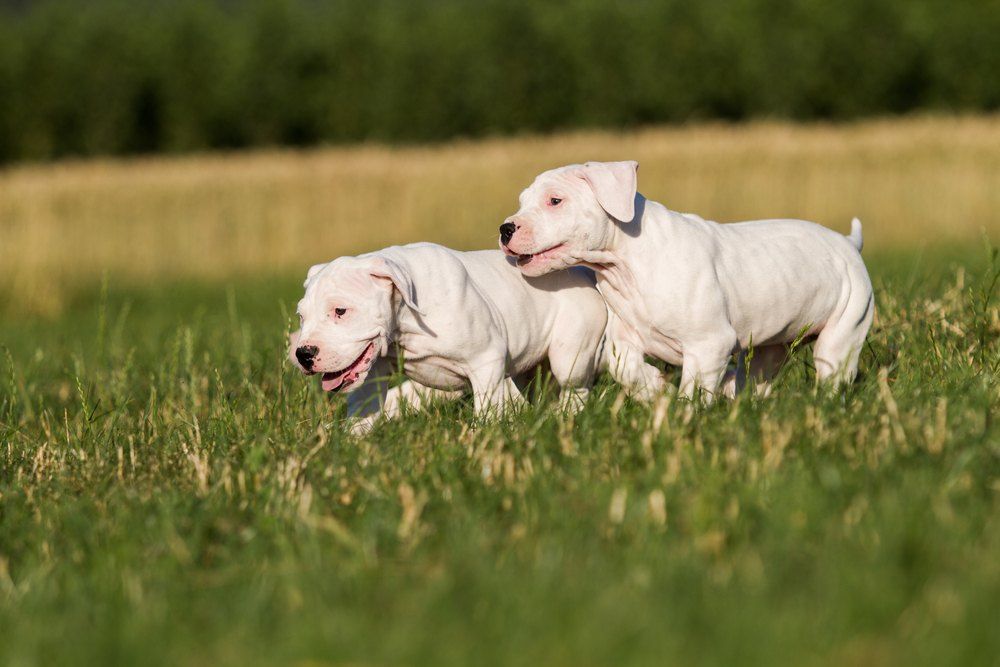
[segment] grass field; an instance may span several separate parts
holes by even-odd
[[[991,665],[1000,654],[1000,303],[996,289],[1000,263],[983,238],[1000,233],[1000,119],[936,120],[804,128],[774,125],[559,137],[392,151],[380,148],[172,160],[23,167],[0,175],[0,355],[0,664],[658,665],[662,664]],[[670,205],[723,219],[760,215],[803,215],[846,231],[851,214],[866,219],[866,254],[879,306],[857,383],[837,396],[815,391],[808,350],[798,351],[768,400],[749,396],[697,410],[665,398],[654,406],[635,405],[605,381],[575,420],[536,404],[500,423],[471,424],[471,405],[442,405],[352,439],[338,427],[343,400],[329,400],[283,361],[283,344],[306,265],[341,252],[423,237],[467,247],[493,243],[495,225],[536,170],[570,160],[637,156],[642,190]]]

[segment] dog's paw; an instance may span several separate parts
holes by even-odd
[[[376,419],[374,415],[358,419],[352,421],[349,428],[350,433],[355,436],[363,436],[369,433],[373,429]]]

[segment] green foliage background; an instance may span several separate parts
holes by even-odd
[[[453,137],[579,127],[616,127],[704,118],[741,119],[753,117],[843,118],[924,110],[995,110],[1000,104],[1000,3],[996,0],[635,0],[615,3],[598,0],[379,0],[322,2],[299,0],[195,1],[58,0],[29,3],[0,3],[0,161],[90,155],[359,141],[426,141]]]

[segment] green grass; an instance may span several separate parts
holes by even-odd
[[[469,404],[446,405],[379,427],[364,440],[322,426],[342,414],[342,398],[330,401],[282,360],[287,317],[298,294],[299,276],[239,281],[230,286],[177,284],[142,290],[80,288],[56,320],[8,316],[0,322],[0,393],[0,664],[348,664],[352,665],[995,664],[1000,651],[1000,343],[995,269],[979,248],[947,256],[868,257],[877,288],[878,318],[862,358],[862,378],[836,396],[814,391],[809,352],[796,354],[769,400],[749,397],[695,411],[679,401],[644,407],[622,399],[613,385],[603,384],[583,413],[571,421],[537,405],[501,423],[471,425]]]

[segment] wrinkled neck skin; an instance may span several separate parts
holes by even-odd
[[[594,270],[597,276],[598,287],[606,298],[617,296],[624,298],[628,294],[636,294],[640,287],[628,259],[629,256],[635,257],[635,253],[629,253],[626,249],[631,245],[641,242],[640,236],[646,209],[646,198],[637,192],[635,203],[636,216],[632,221],[623,223],[609,218],[601,250],[577,251],[573,255],[579,263]]]
[[[401,354],[404,359],[412,354],[411,346],[415,337],[427,335],[428,329],[421,317],[407,306],[399,293],[393,290],[391,301],[391,314],[387,329],[387,342],[383,356],[388,356],[393,363]]]
[[[398,295],[394,293],[381,298],[389,299],[388,308],[384,305],[378,309],[379,315],[376,320],[375,325],[370,334],[364,337],[368,339],[373,339],[375,343],[376,359],[390,355],[397,334],[398,324],[398,311],[399,307],[397,303]]]

